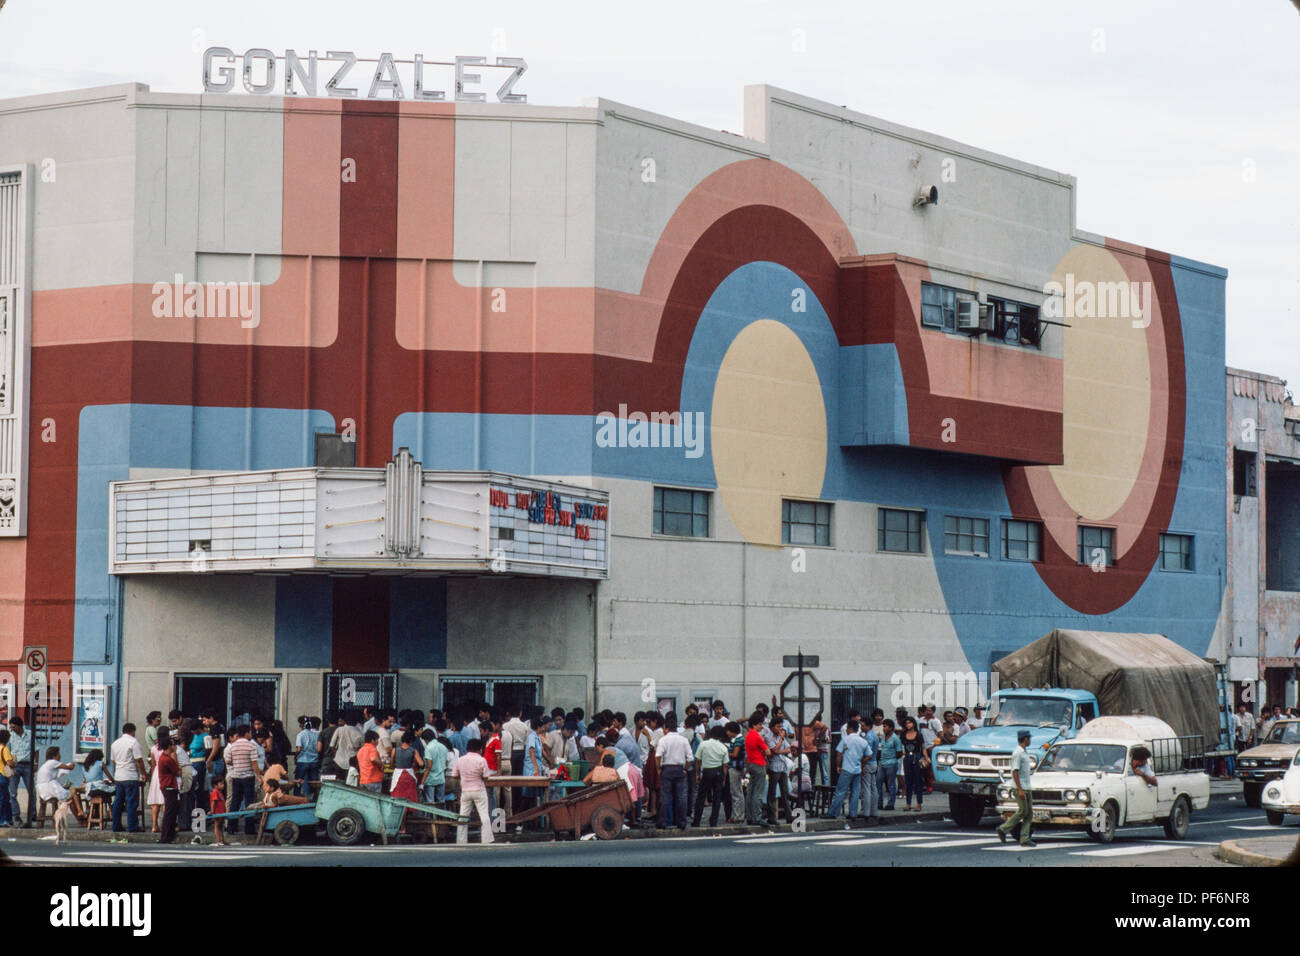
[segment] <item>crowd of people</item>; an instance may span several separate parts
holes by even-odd
[[[210,814],[311,801],[317,781],[331,779],[478,818],[483,842],[492,842],[491,813],[499,803],[513,813],[562,794],[553,786],[582,765],[586,783],[625,782],[632,800],[626,825],[684,829],[729,822],[765,826],[793,820],[796,808],[819,809],[824,819],[855,818],[877,823],[880,810],[894,811],[901,791],[905,811],[919,811],[933,787],[931,752],[983,724],[983,707],[937,712],[933,706],[920,706],[915,716],[902,707],[889,719],[879,707],[866,716],[852,709],[836,735],[818,712],[799,730],[775,700],[757,704],[748,717],[734,720],[723,701],[688,706],[684,713],[602,711],[588,718],[582,709],[471,706],[442,711],[346,709],[321,717],[301,715],[293,738],[279,720],[244,714],[223,727],[216,712],[148,714],[141,729],[128,722],[107,753],[93,749],[80,766],[82,781],[72,788],[63,773],[77,767],[53,747],[35,772],[32,736],[17,716],[0,733],[0,769],[7,781],[0,803],[0,825],[31,825],[36,801],[29,798],[26,823],[19,822],[19,786],[45,800],[67,801],[84,823],[89,799],[111,800],[112,831],[139,832],[147,826],[164,842],[173,842],[180,827],[189,828],[196,808]],[[1274,721],[1295,714],[1273,706],[1257,721],[1243,704],[1233,721],[1239,751],[1265,736]],[[486,783],[494,774],[548,779],[546,786],[494,789]],[[224,828],[213,820],[214,843],[225,844]],[[252,816],[244,820],[245,834],[256,832]],[[813,802],[818,785],[829,800]]]

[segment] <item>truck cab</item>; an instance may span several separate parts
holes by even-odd
[[[1023,727],[1031,731],[1030,757],[1035,766],[1055,741],[1071,738],[1100,712],[1097,698],[1093,693],[1077,689],[1044,687],[1003,689],[992,695],[984,725],[962,735],[955,744],[936,746],[932,754],[935,789],[948,794],[951,814],[958,827],[974,827],[978,824],[985,808],[995,798],[1000,775],[1009,773],[1011,755],[1017,745],[1017,734]]]

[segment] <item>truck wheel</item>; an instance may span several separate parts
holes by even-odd
[[[1250,808],[1260,808],[1263,784],[1258,782],[1243,781],[1243,798],[1246,806]]]
[[[284,820],[277,824],[273,832],[273,836],[276,843],[282,846],[287,846],[294,845],[298,841],[300,834],[300,828],[298,824],[289,820]]]
[[[1279,826],[1283,825],[1285,814],[1281,811],[1266,810],[1266,817],[1269,824],[1275,826]]]
[[[1114,802],[1107,802],[1103,807],[1102,825],[1100,831],[1088,828],[1088,836],[1095,841],[1105,844],[1113,842],[1118,819],[1118,808]]]
[[[1189,824],[1190,814],[1189,802],[1185,796],[1180,796],[1176,800],[1164,825],[1166,836],[1172,840],[1182,840],[1186,838]]]
[[[327,834],[332,842],[339,846],[351,846],[359,843],[366,833],[365,821],[361,813],[354,809],[348,808],[341,808],[331,815],[326,825]]]
[[[949,794],[950,815],[959,828],[974,828],[980,823],[986,804],[986,797],[960,794]]]

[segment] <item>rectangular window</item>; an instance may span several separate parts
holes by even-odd
[[[1113,566],[1114,562],[1113,544],[1114,534],[1113,529],[1087,526],[1079,526],[1078,531],[1078,561],[1080,565],[1091,564],[1099,556],[1104,559],[1104,566]]]
[[[1009,300],[990,297],[989,302],[993,310],[993,327],[989,337],[1000,339],[1008,343],[1032,347],[1039,347],[1041,339],[1041,326],[1038,307]]]
[[[880,508],[878,514],[878,550],[888,552],[923,553],[922,523],[923,513],[918,511]]]
[[[30,349],[28,330],[31,291],[28,280],[31,233],[29,226],[31,210],[31,194],[25,167],[0,167],[0,537],[20,537],[25,535],[29,404],[27,374]]]
[[[1008,519],[1001,521],[1002,535],[1002,558],[1006,560],[1034,562],[1041,561],[1041,525],[1036,522]]]
[[[251,722],[252,718],[259,718],[268,724],[278,716],[279,677],[266,675],[228,675],[182,674],[175,677],[177,708],[189,715],[200,715],[210,710],[228,727]]]
[[[349,708],[370,707],[377,710],[397,706],[397,672],[360,673],[342,672],[333,672],[323,675],[323,709],[326,714]]]
[[[922,324],[931,327],[940,328],[950,332],[956,332],[956,311],[958,294],[957,290],[936,284],[922,282]]]
[[[540,677],[504,677],[450,676],[440,679],[440,693],[441,709],[458,711],[462,713],[476,709],[485,703],[498,708],[520,708],[526,719],[535,712],[540,694]]]
[[[654,491],[653,526],[654,533],[674,536],[709,537],[710,496],[709,492],[656,487]]]
[[[346,440],[342,434],[318,433],[315,436],[314,463],[317,467],[356,467],[357,460],[356,451],[357,446],[355,441]]]
[[[1257,454],[1253,451],[1233,448],[1233,494],[1237,496],[1257,497]]]
[[[784,544],[829,546],[831,542],[830,529],[831,505],[827,503],[792,500],[787,499],[782,501],[782,540]]]
[[[1160,569],[1168,571],[1193,571],[1193,538],[1189,535],[1165,533],[1160,536]]]
[[[949,515],[945,516],[944,539],[945,554],[988,556],[988,519]]]

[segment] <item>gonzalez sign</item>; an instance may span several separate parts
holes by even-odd
[[[426,67],[450,68],[454,82],[454,100],[462,102],[486,102],[486,92],[470,88],[484,81],[480,72],[467,72],[467,68],[508,71],[495,95],[499,103],[526,103],[526,95],[513,92],[513,87],[528,67],[523,58],[497,57],[494,64],[482,56],[458,56],[452,61],[427,61],[418,53],[410,60],[399,60],[384,52],[376,59],[360,59],[351,51],[329,51],[322,57],[313,50],[302,56],[290,48],[282,57],[265,48],[252,48],[239,56],[226,47],[210,47],[203,52],[203,89],[205,93],[232,93],[237,72],[241,72],[243,89],[250,94],[281,94],[288,96],[358,97],[360,88],[345,84],[370,77],[365,98],[428,101],[446,101],[446,90],[431,88],[425,74]],[[353,71],[358,63],[374,64],[374,70]],[[321,76],[325,76],[324,93],[319,94]],[[282,75],[282,90],[277,92],[277,82]]]

